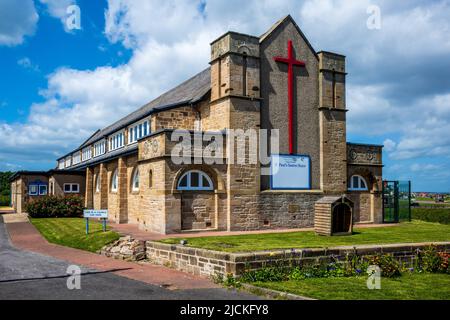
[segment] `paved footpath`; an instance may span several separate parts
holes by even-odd
[[[214,284],[208,279],[188,274],[164,267],[148,264],[141,264],[117,260],[81,250],[61,246],[48,243],[40,234],[30,222],[19,222],[4,224],[0,215],[0,300],[7,299],[200,299],[222,299],[226,300],[237,299],[257,299],[257,297],[246,293],[222,288]],[[66,285],[67,277],[67,267],[72,264],[82,266],[81,290],[68,290]]]

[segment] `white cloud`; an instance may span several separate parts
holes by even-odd
[[[441,168],[441,166],[433,164],[423,164],[415,163],[410,166],[410,170],[414,172],[422,172],[424,173],[428,171],[433,171],[437,170]]]
[[[13,46],[19,45],[23,43],[26,36],[30,36],[34,34],[39,17],[36,11],[36,9],[32,0],[24,0],[20,1],[12,0],[2,0],[0,3],[0,45]]]
[[[383,143],[384,147],[384,151],[389,152],[393,151],[395,150],[396,144],[393,140],[389,139],[386,139]]]
[[[32,63],[31,60],[27,57],[26,57],[19,59],[17,62],[17,64],[25,69],[28,69],[34,71],[39,72],[40,70],[39,66]]]
[[[41,3],[45,5],[50,16],[60,20],[63,25],[65,31],[68,32],[70,31],[67,29],[66,20],[68,16],[67,11],[68,7],[72,5],[76,4],[76,0],[39,0]]]
[[[105,36],[112,42],[121,43],[132,50],[132,56],[126,64],[115,67],[102,66],[89,70],[61,68],[49,75],[47,88],[40,92],[47,100],[32,106],[28,122],[24,124],[4,124],[0,126],[1,148],[5,145],[11,150],[46,149],[53,155],[78,144],[96,129],[109,124],[208,66],[210,51],[209,43],[224,32],[231,30],[257,35],[262,34],[277,20],[290,12],[315,48],[339,52],[347,55],[349,72],[347,92],[349,109],[348,118],[349,132],[365,135],[383,136],[386,151],[392,159],[403,159],[433,155],[450,155],[450,142],[448,136],[450,120],[450,93],[421,91],[409,83],[418,77],[426,83],[432,80],[423,72],[429,64],[437,64],[450,54],[449,22],[450,8],[448,1],[440,1],[432,4],[417,0],[407,2],[378,1],[382,16],[382,29],[370,31],[366,27],[368,0],[356,1],[310,0],[300,3],[294,0],[277,1],[261,0],[203,1],[109,0],[105,18]],[[52,16],[63,20],[67,6],[75,1],[40,0]],[[392,98],[392,94],[400,94],[411,89],[410,101]],[[23,132],[19,137],[14,136],[15,131]],[[393,137],[385,139],[391,132]],[[206,3],[204,10],[199,10]]]

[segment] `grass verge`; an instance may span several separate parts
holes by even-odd
[[[258,282],[252,283],[252,285],[269,289],[285,292],[317,299],[332,300],[450,300],[450,276],[445,274],[429,274],[425,273],[421,274],[411,273],[413,274],[405,274],[397,278],[381,278],[381,289],[377,290],[369,290],[366,285],[367,277],[361,277],[319,278],[313,278],[296,281],[268,282]]]
[[[89,235],[85,235],[85,220],[81,218],[34,218],[30,221],[49,242],[69,247],[95,252],[100,249],[105,245],[119,238],[119,234],[107,228],[107,232],[102,232],[102,227],[101,223],[94,221],[90,221],[90,230]]]
[[[374,228],[355,228],[353,235],[347,236],[337,236],[333,237],[319,236],[312,232],[301,232],[258,234],[231,236],[218,236],[191,238],[188,239],[188,246],[193,247],[228,252],[242,252],[281,249],[331,247],[346,245],[379,244],[401,243],[450,241],[450,225],[418,221],[406,222],[393,226]],[[162,239],[161,242],[171,244],[178,244],[181,238]]]

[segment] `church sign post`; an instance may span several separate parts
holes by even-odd
[[[294,91],[294,66],[305,66],[305,61],[296,60],[293,55],[293,47],[292,40],[288,40],[288,58],[280,57],[274,57],[274,61],[284,63],[288,65],[288,114],[289,146],[289,154],[294,155],[294,150],[293,143],[294,145],[293,132],[293,113],[294,97],[293,99]]]
[[[84,210],[83,213],[83,217],[85,218],[86,222],[86,235],[90,234],[89,233],[89,218],[97,218],[101,219],[103,232],[106,232],[106,223],[108,216],[108,210]]]

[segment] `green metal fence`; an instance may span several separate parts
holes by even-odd
[[[383,181],[383,223],[397,223],[403,221],[411,221],[411,181]]]

